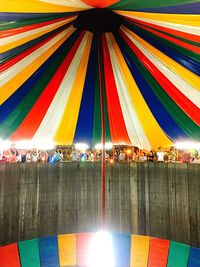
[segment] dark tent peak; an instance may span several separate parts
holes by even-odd
[[[122,17],[116,14],[112,11],[107,9],[92,9],[80,13],[74,23],[74,27],[78,28],[79,29],[86,30],[90,31],[94,33],[109,32],[117,32],[122,23]]]

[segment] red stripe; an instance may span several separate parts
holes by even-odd
[[[0,66],[0,71],[4,71],[12,66],[32,53],[46,43],[65,30],[67,29],[61,30],[60,30],[52,35],[41,42],[35,45],[23,52],[7,61]]]
[[[1,31],[0,32],[0,37],[3,38],[14,35],[22,33],[28,31],[32,30],[49,25],[50,25],[57,22],[65,20],[68,18],[74,17],[72,16],[68,16],[70,17],[61,18],[44,22],[31,25],[18,28],[12,29]]]
[[[177,30],[174,30],[163,26],[159,26],[152,23],[145,22],[137,19],[129,18],[128,19],[129,21],[133,21],[138,23],[144,25],[151,27],[154,29],[156,29],[173,35],[176,36],[178,36],[185,39],[196,42],[200,42],[200,36],[193,34],[188,33]]]
[[[105,35],[104,34],[102,39],[103,43],[103,48],[104,66],[105,76],[106,92],[108,108],[109,119],[111,132],[112,140],[113,143],[120,143],[129,144],[131,143],[128,135],[127,132],[122,112],[119,100],[115,81],[110,57]]]
[[[169,240],[164,240],[155,238],[151,238],[150,245],[149,254],[148,267],[166,267],[167,265],[168,254],[170,242]]]
[[[20,267],[20,262],[19,257],[17,244],[16,243],[14,244],[8,245],[0,247],[0,266],[3,267]]]
[[[123,37],[127,43],[132,49],[133,51],[144,65],[160,85],[176,103],[197,125],[200,125],[200,109],[192,102],[181,92],[180,92],[174,84],[160,71],[159,70],[132,42],[121,30],[121,34],[123,35]]]
[[[57,92],[62,81],[69,67],[78,48],[86,32],[82,32],[82,33],[74,45],[70,50],[63,62],[41,95],[24,120],[17,130],[12,134],[11,139],[13,141],[17,141],[23,139],[32,139],[34,135],[42,121],[54,97]]]
[[[147,27],[143,26],[138,23],[132,23],[134,24],[145,30],[146,30],[154,34],[167,40],[176,44],[196,53],[200,54],[200,47],[197,47],[191,44],[186,43],[180,40],[173,37],[171,37],[167,35],[156,31]]]
[[[80,266],[89,266],[89,254],[90,256],[91,245],[90,245],[95,236],[95,233],[77,233],[76,237],[77,259],[77,265]]]

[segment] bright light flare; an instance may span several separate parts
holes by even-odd
[[[88,149],[89,147],[87,144],[83,143],[79,143],[75,144],[75,149],[79,150],[84,152],[84,151]]]
[[[131,154],[131,149],[129,149],[125,152],[129,155]]]
[[[12,143],[10,141],[6,141],[0,140],[0,150],[6,150],[10,148],[11,148]]]
[[[51,150],[55,148],[55,145],[51,142],[53,141],[43,140],[21,140],[23,141],[16,142],[15,145],[16,149],[25,149],[30,150],[34,148],[41,150]]]
[[[112,143],[105,143],[105,149],[108,150],[112,149],[113,145]],[[103,146],[102,143],[97,144],[95,145],[95,149],[100,150],[104,147]]]
[[[115,265],[114,260],[114,256],[112,239],[111,235],[107,232],[103,231],[99,232],[97,232],[93,238],[92,238],[89,249],[89,256],[88,263],[89,263],[88,267],[114,267]]]
[[[200,147],[200,143],[192,142],[179,142],[175,144],[175,147],[178,149],[194,149],[192,148],[199,149]]]

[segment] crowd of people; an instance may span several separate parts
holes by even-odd
[[[101,161],[102,157],[102,151],[100,150],[91,149],[84,151],[78,150],[72,147],[68,148],[57,149],[48,151],[35,149],[31,150],[18,150],[14,148],[4,151],[0,151],[0,163],[13,163],[28,162],[26,163],[35,162],[67,162],[71,161],[90,162]],[[118,162],[160,162],[173,163],[177,162],[184,163],[200,163],[200,151],[194,149],[192,150],[185,150],[179,151],[173,147],[166,149],[158,148],[158,151],[152,150],[150,151],[142,150],[133,147],[129,148],[123,147],[115,147],[110,150],[106,150],[105,155],[105,160],[111,163]]]

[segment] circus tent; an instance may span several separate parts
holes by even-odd
[[[106,141],[115,144],[133,145],[144,149],[156,148],[160,146],[169,146],[178,141],[200,141],[200,14],[200,2],[192,0],[147,1],[125,0],[121,1],[113,0],[98,1],[92,0],[8,0],[2,2],[0,7],[1,29],[1,34],[0,120],[0,139],[15,142],[22,140],[48,140],[58,145],[70,145],[74,143],[83,142],[93,145],[101,142],[102,118],[105,122],[105,129]],[[104,104],[102,117],[102,90]]]

